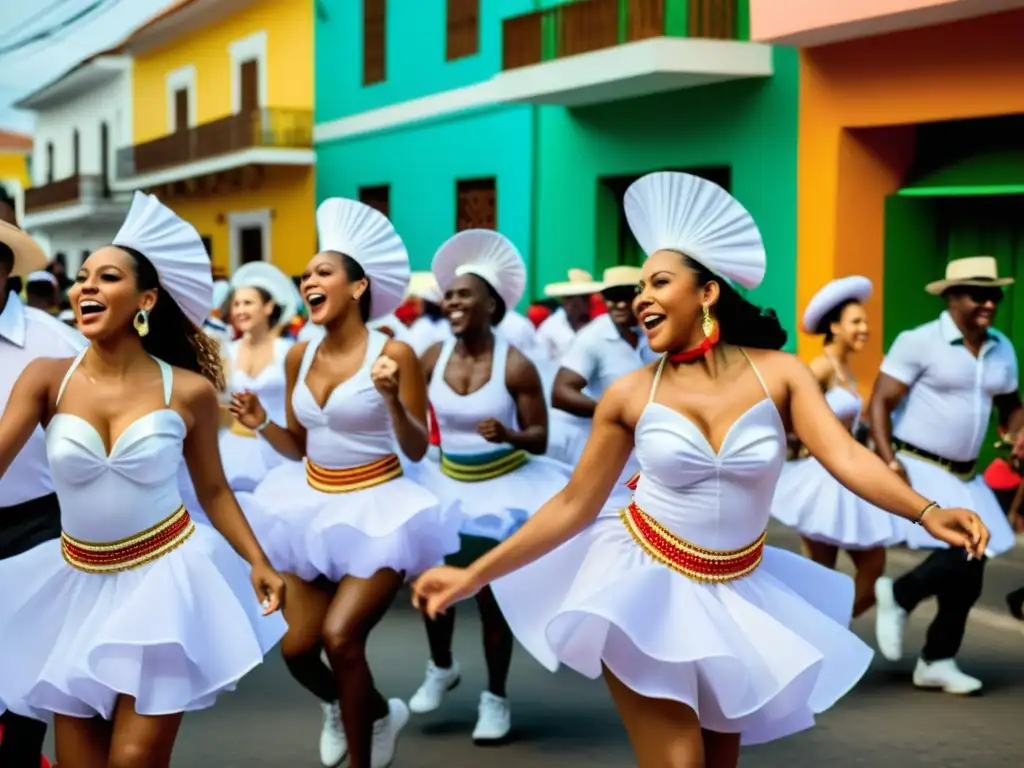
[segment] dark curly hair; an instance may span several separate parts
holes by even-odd
[[[144,349],[153,356],[171,365],[199,373],[209,380],[219,392],[225,390],[225,379],[218,342],[209,336],[188,319],[180,307],[160,284],[156,268],[142,253],[124,246],[116,246],[133,257],[137,284],[140,291],[157,289],[158,295],[157,303],[149,315],[150,332],[142,339]]]
[[[731,345],[757,349],[767,349],[778,350],[784,346],[788,337],[775,312],[770,309],[763,309],[746,300],[726,281],[687,255],[681,254],[685,265],[696,273],[696,282],[702,286],[713,281],[719,284],[719,299],[715,306],[715,316],[719,324],[721,339]]]

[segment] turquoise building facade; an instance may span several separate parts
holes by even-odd
[[[460,227],[495,226],[517,244],[529,264],[528,300],[540,297],[545,283],[564,279],[568,268],[580,267],[596,273],[613,264],[637,262],[640,256],[621,216],[621,196],[631,179],[657,169],[691,170],[727,185],[757,218],[769,250],[769,274],[753,298],[776,309],[788,327],[794,328],[796,249],[797,60],[794,52],[748,42],[746,0],[452,0],[432,2],[319,0],[316,34],[316,103],[317,195],[359,197],[386,210],[407,243],[415,269],[427,268],[436,248]]]

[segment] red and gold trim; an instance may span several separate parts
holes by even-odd
[[[656,561],[695,581],[720,583],[742,578],[755,570],[762,560],[766,536],[766,531],[753,543],[741,549],[730,551],[720,551],[701,548],[677,537],[640,509],[634,502],[620,512],[623,521],[639,547]]]
[[[307,458],[305,462],[308,486],[325,493],[348,493],[376,486],[402,476],[403,470],[397,454],[391,454],[379,460],[356,467],[344,469],[331,469],[319,466]]]
[[[133,536],[119,541],[104,543],[85,542],[74,539],[65,532],[61,533],[61,550],[65,561],[71,566],[82,571],[101,574],[122,572],[139,567],[155,560],[179,546],[193,534],[195,525],[186,509],[182,505],[173,514],[149,529]]]

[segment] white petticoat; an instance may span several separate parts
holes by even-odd
[[[280,612],[264,618],[250,580],[249,567],[213,528],[198,523],[193,534],[179,547],[141,567],[119,573],[99,575],[76,570],[63,561],[59,539],[46,542],[18,556],[0,562],[0,583],[18,586],[5,591],[0,617],[0,699],[15,713],[45,721],[54,712],[75,717],[111,717],[118,695],[135,697],[135,710],[142,715],[162,715],[209,708],[221,692],[233,690],[239,680],[255,667],[287,631]]]
[[[516,638],[540,663],[553,672],[561,663],[588,677],[599,677],[603,663],[626,685],[643,696],[680,701],[696,710],[703,728],[725,733],[741,733],[745,745],[770,741],[813,726],[815,715],[829,708],[855,684],[867,670],[873,651],[848,630],[853,600],[853,584],[850,578],[787,552],[766,546],[762,563],[751,575],[725,584],[698,583],[652,560],[634,541],[620,518],[602,517],[581,534],[534,563],[493,583],[492,589]]]
[[[574,466],[579,462],[592,428],[592,420],[570,414],[554,408],[549,408],[549,434],[547,456],[562,463]]]
[[[1008,551],[1015,546],[1016,540],[1013,530],[993,491],[986,485],[982,476],[978,475],[968,482],[962,481],[941,467],[903,452],[899,452],[898,459],[905,467],[912,486],[919,493],[945,507],[956,507],[969,509],[977,513],[990,532],[990,541],[986,553],[988,557],[995,557]],[[947,544],[932,537],[924,527],[901,518],[897,520],[899,539],[912,549],[948,548]]]
[[[771,514],[777,520],[794,529],[806,538],[850,550],[867,549],[886,546],[902,539],[899,524],[901,519],[867,502],[843,486],[814,457],[785,462],[772,502]]]
[[[228,429],[222,429],[219,436],[219,448],[225,473],[230,487],[235,491],[250,492],[262,481],[270,470],[287,461],[262,439],[246,437],[234,434]]]
[[[545,503],[564,488],[571,473],[571,468],[544,456],[531,456],[527,462],[508,474],[482,481],[468,482],[454,480],[441,471],[439,462],[423,461],[409,467],[409,477],[438,497],[447,519],[455,522],[461,534],[502,541],[511,535]]]
[[[310,582],[321,575],[336,583],[347,575],[366,579],[381,569],[388,568],[405,573],[407,578],[412,578],[459,549],[458,522],[443,515],[436,497],[405,475],[373,487],[346,493],[323,493],[308,485],[304,464],[296,462],[287,462],[270,471],[253,493],[237,495],[258,539],[275,567]]]

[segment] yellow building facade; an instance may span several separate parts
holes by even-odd
[[[132,145],[118,151],[118,184],[124,188],[142,188],[155,194],[198,229],[207,245],[216,271],[226,275],[247,261],[269,260],[291,275],[299,274],[316,249],[314,213],[315,156],[312,149],[313,101],[313,0],[183,0],[132,34],[124,48],[132,57]]]
[[[23,190],[30,185],[29,168],[29,160],[32,150],[32,140],[29,136],[0,129],[0,185],[4,186],[21,208],[20,202],[23,197]],[[17,211],[20,219],[21,211]]]

